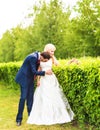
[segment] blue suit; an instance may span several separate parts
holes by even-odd
[[[16,118],[16,122],[20,122],[19,121],[21,122],[23,117],[23,112],[25,104],[25,100],[26,102],[28,114],[29,116],[32,107],[33,101],[34,85],[34,76],[38,75],[43,76],[45,75],[45,71],[41,71],[39,72],[37,71],[38,67],[38,59],[39,57],[38,52],[34,52],[36,53],[33,53],[27,56],[24,61],[15,78],[15,80],[20,86],[21,92],[19,104],[17,117]]]

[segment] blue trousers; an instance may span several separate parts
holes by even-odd
[[[34,86],[33,82],[31,85],[30,83],[30,85],[26,87],[27,86],[20,86],[21,92],[19,103],[17,116],[16,117],[16,122],[20,121],[21,122],[23,118],[23,113],[25,105],[25,101],[26,102],[28,115],[30,114],[32,108],[33,100]]]

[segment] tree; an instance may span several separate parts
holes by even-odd
[[[1,49],[0,54],[0,62],[4,62],[13,61],[14,59],[14,51],[15,47],[14,40],[12,36],[10,31],[6,31],[3,35],[3,37],[0,41],[0,51]]]
[[[83,1],[79,1],[77,5],[78,5],[76,9],[74,10],[78,11],[79,14],[76,20],[75,19],[76,26],[74,26],[75,31],[76,29],[77,35],[79,35],[81,40],[81,44],[83,47],[84,55],[87,56],[96,56],[100,55],[100,28],[99,30],[100,26],[100,5],[99,7],[100,3],[99,0],[94,1],[92,0],[81,0]]]
[[[32,30],[30,27],[24,28],[26,29],[18,27],[12,30],[13,39],[14,37],[15,40],[15,48],[16,48],[14,52],[15,56],[15,59],[14,60],[18,61],[19,60],[23,60],[26,56],[27,55],[32,52],[32,48],[35,46],[32,44],[32,32],[31,34]]]
[[[57,52],[56,53],[57,57],[61,58],[62,56],[64,59],[64,56],[66,52],[65,48],[66,46],[64,40],[64,36],[65,38],[66,33],[65,33],[67,28],[68,28],[70,14],[70,10],[68,8],[67,12],[68,11],[67,13],[63,11],[62,7],[62,3],[57,0],[51,0],[49,4],[47,4],[44,2],[42,6],[38,8],[37,6],[37,8],[35,7],[36,16],[33,24],[33,35],[34,33],[33,37],[34,41],[33,39],[34,44],[36,44],[40,50],[40,51],[43,50],[45,44],[50,43],[51,43],[55,44],[57,48]],[[65,53],[64,51],[65,49]]]

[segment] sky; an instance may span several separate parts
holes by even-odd
[[[19,24],[22,23],[26,26],[31,23],[31,22],[32,21],[25,17],[30,13],[30,12],[35,2],[39,0],[0,0],[0,37],[1,37],[3,33],[7,30],[11,30],[10,29],[15,27]],[[65,3],[63,4],[67,6],[69,5],[74,6],[77,0],[61,0]],[[50,1],[48,0],[47,0],[45,1]]]

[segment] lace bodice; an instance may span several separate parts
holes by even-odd
[[[40,62],[40,67],[41,67],[43,71],[45,71],[49,69],[52,69],[52,59],[51,59],[46,62]]]

